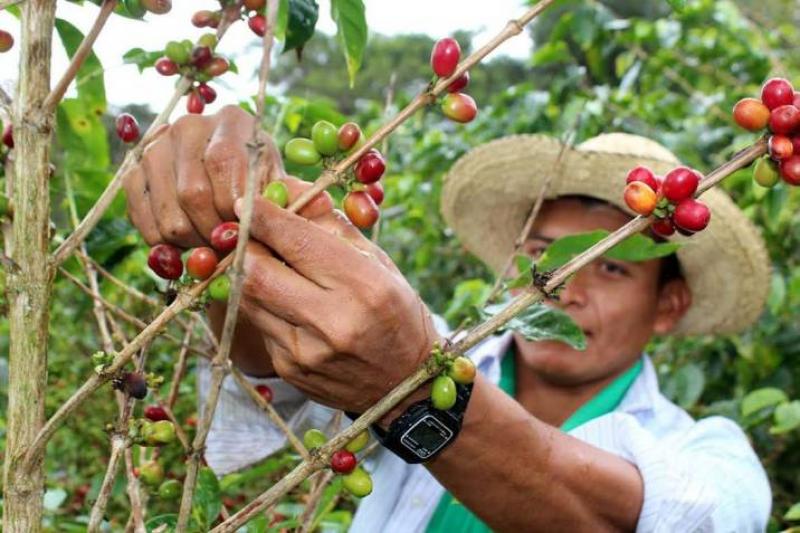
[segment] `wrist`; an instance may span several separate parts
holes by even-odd
[[[413,392],[402,401],[396,405],[380,419],[376,423],[379,427],[385,431],[388,429],[392,422],[408,410],[409,407],[416,403],[429,397],[430,397],[431,387],[431,382],[427,381],[421,386]]]

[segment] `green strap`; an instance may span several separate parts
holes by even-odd
[[[593,419],[614,411],[642,370],[642,358],[578,409],[561,425],[561,429],[567,432]],[[426,529],[426,533],[486,533],[492,531],[482,521],[452,496],[448,491],[444,493]],[[516,372],[515,355],[512,343],[502,360],[499,387],[513,398],[516,392]]]

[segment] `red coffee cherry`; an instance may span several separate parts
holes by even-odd
[[[214,249],[223,254],[227,254],[236,248],[238,237],[239,226],[237,222],[223,222],[215,227],[212,231],[210,238],[210,242]]]
[[[663,218],[655,221],[651,226],[652,231],[658,235],[664,237],[672,236],[675,232],[675,228],[670,218]]]
[[[379,211],[377,206],[371,196],[364,191],[351,191],[344,198],[343,205],[345,213],[349,220],[357,227],[361,229],[366,229],[374,225],[379,216]]]
[[[695,171],[687,167],[679,167],[669,172],[665,177],[662,186],[663,195],[672,203],[677,203],[694,195],[700,180],[699,174]]]
[[[208,247],[199,247],[193,249],[187,259],[186,265],[187,273],[193,278],[199,280],[204,280],[210,277],[214,272],[218,263],[218,259],[214,250]]]
[[[200,96],[206,104],[210,104],[214,102],[217,97],[217,93],[212,87],[205,83],[200,83],[197,88],[197,90]]]
[[[166,14],[171,10],[172,6],[171,0],[141,0],[142,6],[148,11],[155,14]]]
[[[771,158],[778,161],[786,159],[792,156],[794,152],[794,146],[792,140],[786,136],[778,134],[771,136],[768,142],[768,151]]]
[[[253,16],[248,19],[248,26],[257,36],[261,37],[265,36],[267,24],[266,18],[262,15],[258,14]]]
[[[340,150],[346,151],[351,149],[358,141],[361,138],[362,134],[360,127],[355,122],[348,122],[341,126],[338,131],[338,145]]]
[[[800,91],[794,91],[793,104],[796,107],[800,108]]]
[[[624,192],[624,199],[629,208],[636,213],[643,216],[648,216],[652,213],[656,206],[657,200],[657,196],[654,190],[650,186],[643,182],[635,181],[626,185]]]
[[[380,182],[373,183],[367,184],[364,190],[373,200],[377,206],[381,205],[384,199],[384,189]]]
[[[385,160],[377,149],[371,149],[359,159],[355,167],[354,173],[358,181],[365,184],[373,183],[379,180],[385,172]]]
[[[205,104],[204,100],[196,90],[192,90],[189,94],[187,100],[186,108],[189,113],[194,114],[202,114],[204,110]]]
[[[790,82],[783,78],[772,78],[763,85],[761,93],[761,99],[765,106],[771,110],[783,105],[792,104],[794,100],[794,90]]]
[[[733,107],[733,117],[736,123],[741,127],[750,131],[758,131],[766,127],[769,121],[770,115],[770,109],[759,100],[754,98],[743,98]]]
[[[469,71],[466,71],[457,78],[446,88],[447,92],[452,93],[457,93],[466,88],[470,80],[470,76]]]
[[[331,456],[331,469],[335,472],[341,474],[348,474],[354,470],[357,464],[356,456],[353,453],[346,450],[338,450]]]
[[[445,96],[442,103],[442,110],[445,116],[456,122],[463,123],[467,123],[473,120],[477,113],[477,106],[473,98],[464,93],[452,93]]]
[[[152,269],[155,274],[164,279],[171,280],[175,280],[180,278],[183,272],[183,264],[181,260],[181,254],[178,248],[169,244],[159,244],[151,248],[148,258],[148,266]]]
[[[450,77],[456,69],[460,58],[460,46],[456,40],[450,37],[441,39],[435,43],[431,56],[431,66],[436,75],[443,77]]]
[[[244,0],[244,6],[249,10],[258,11],[262,10],[265,6],[267,0]]]
[[[135,118],[131,115],[127,113],[122,113],[116,120],[116,132],[118,136],[123,142],[128,143],[136,141],[140,136],[139,126]]]
[[[256,386],[255,389],[264,400],[268,403],[272,402],[273,394],[271,388],[266,385],[261,384]]]
[[[673,221],[677,228],[687,230],[691,232],[697,232],[702,230],[708,225],[711,215],[709,208],[702,202],[693,198],[687,198],[678,203],[673,214]]]
[[[208,10],[201,10],[194,13],[192,17],[191,21],[193,25],[199,28],[208,27],[218,18],[216,13]]]
[[[780,162],[780,174],[783,181],[793,186],[800,186],[800,155],[794,155]]]
[[[12,124],[8,124],[4,129],[2,137],[2,141],[9,149],[13,149],[14,147],[13,128]]]
[[[793,105],[784,105],[778,107],[771,111],[769,122],[769,127],[771,131],[777,134],[790,135],[800,126],[800,110]]]
[[[0,29],[0,53],[4,53],[8,51],[13,47],[14,41],[13,36],[8,32]]]
[[[164,420],[170,420],[166,412],[162,406],[153,404],[145,407],[144,412],[145,418],[154,422]]]
[[[653,172],[649,169],[643,166],[637,166],[628,173],[626,180],[626,184],[630,184],[632,182],[642,182],[649,186],[654,192],[658,192],[659,185]]]
[[[167,57],[161,57],[155,64],[156,71],[160,74],[164,76],[171,76],[177,74],[178,70],[178,65]]]
[[[195,46],[192,50],[191,59],[190,61],[191,65],[199,69],[206,67],[211,61],[213,57],[211,49],[207,46]]]
[[[211,77],[217,77],[222,75],[228,71],[230,67],[228,60],[222,57],[214,57],[205,67],[202,72]]]

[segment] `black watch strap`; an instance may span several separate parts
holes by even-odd
[[[382,445],[410,464],[422,463],[430,460],[452,443],[459,434],[472,389],[473,384],[463,385],[457,384],[457,397],[455,405],[450,410],[440,410],[433,407],[431,400],[427,398],[413,404],[401,415],[394,420],[386,431],[374,423],[371,428]],[[358,415],[347,412],[348,417],[355,419]]]

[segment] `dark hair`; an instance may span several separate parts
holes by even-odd
[[[658,282],[658,290],[662,289],[665,285],[671,281],[684,278],[680,263],[675,252],[662,258],[660,262],[660,268]],[[577,201],[584,207],[591,208],[603,206],[612,208],[622,212],[618,207],[604,200],[585,195],[574,194],[557,197],[560,199],[565,199]],[[652,236],[656,242],[665,242],[665,239],[652,233]]]

